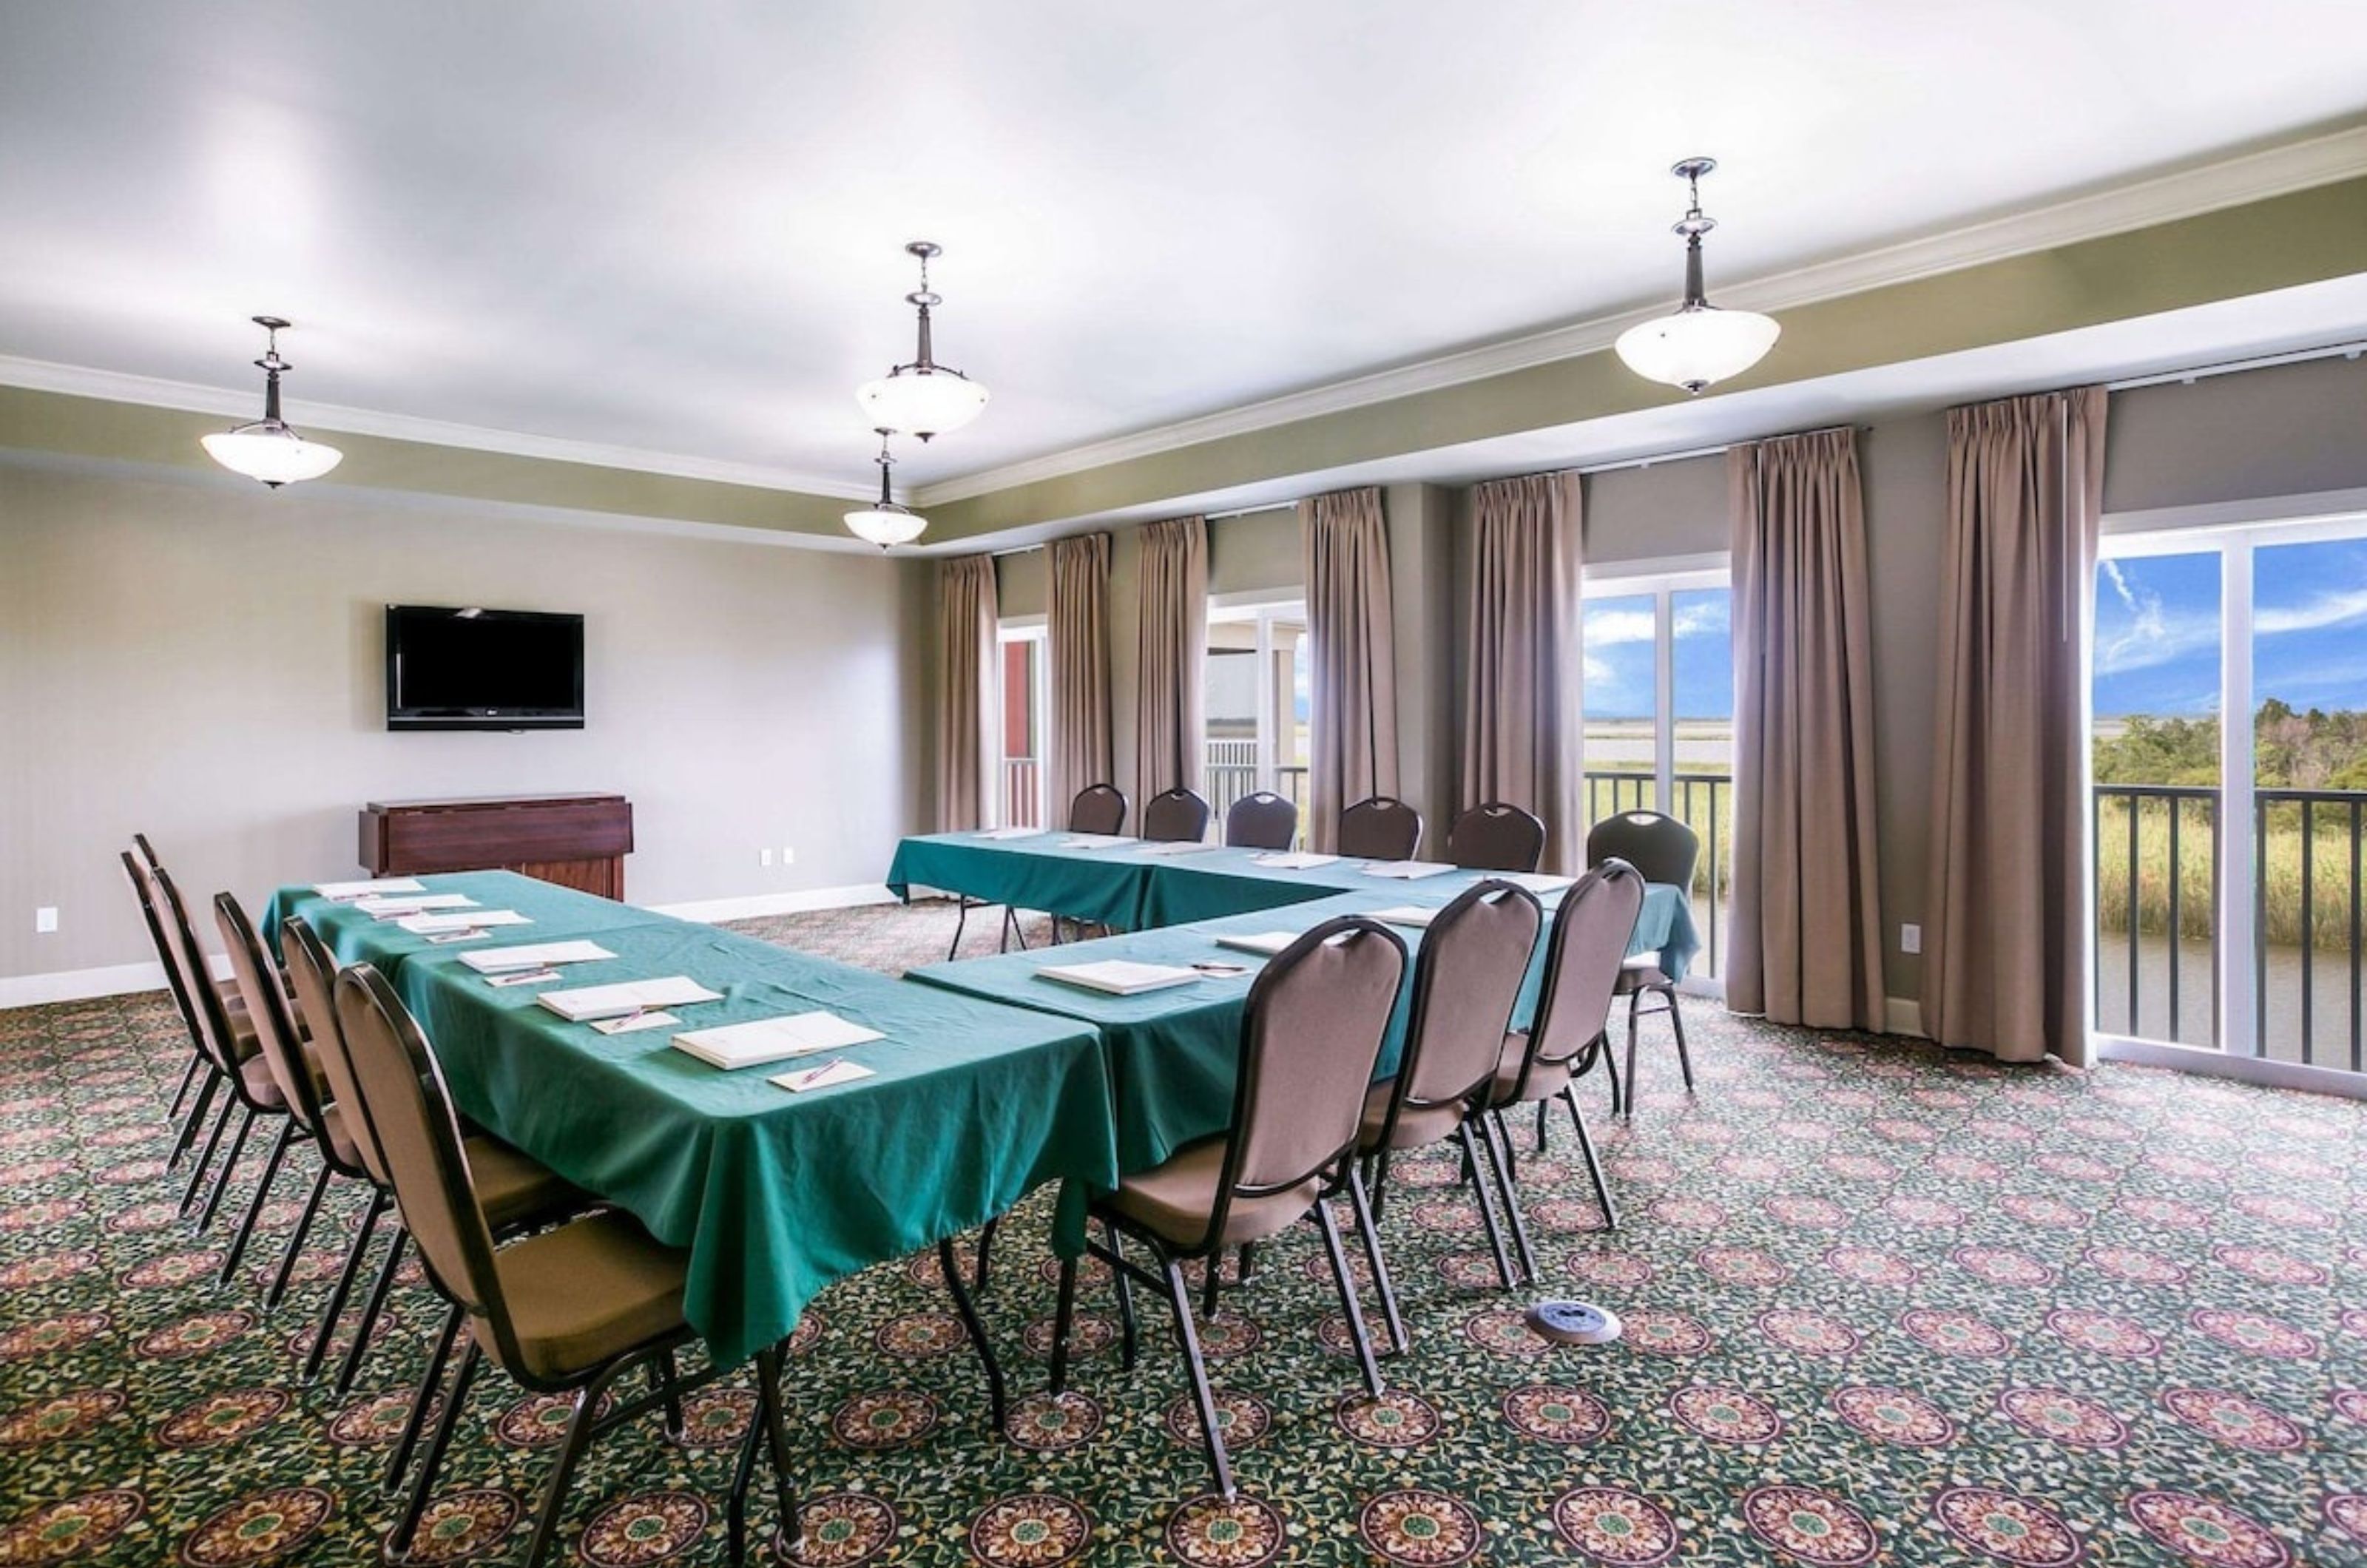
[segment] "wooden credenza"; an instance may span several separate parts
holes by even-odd
[[[634,849],[631,804],[619,794],[576,794],[370,802],[359,813],[359,859],[370,876],[391,876],[501,868],[617,900],[624,898],[623,857]]]

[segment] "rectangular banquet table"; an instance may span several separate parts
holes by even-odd
[[[276,894],[266,923],[272,933],[290,912],[311,919],[343,964],[368,960],[383,969],[433,1042],[459,1111],[588,1190],[629,1211],[660,1239],[691,1252],[685,1314],[721,1360],[735,1361],[787,1335],[810,1300],[834,1280],[934,1245],[1004,1212],[1026,1191],[1056,1179],[1105,1190],[1116,1179],[1106,1069],[1094,1031],[1082,1021],[907,983],[504,873],[424,877],[435,891],[457,891],[533,918],[484,942],[437,947],[294,886]],[[617,954],[614,960],[566,965],[561,987],[686,974],[726,999],[674,1010],[689,1028],[821,1009],[881,1031],[888,1039],[844,1051],[877,1077],[796,1095],[766,1081],[798,1063],[721,1072],[669,1047],[672,1028],[607,1036],[540,1009],[533,987],[494,988],[459,960],[465,948],[541,942],[583,936]]]

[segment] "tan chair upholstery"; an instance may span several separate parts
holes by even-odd
[[[1222,1138],[1194,1145],[1150,1171],[1124,1179],[1109,1203],[1119,1213],[1177,1247],[1198,1249],[1206,1247],[1229,1150]],[[1271,1237],[1304,1218],[1322,1190],[1322,1179],[1310,1174],[1305,1180],[1275,1191],[1253,1196],[1235,1195],[1226,1208],[1224,1228],[1213,1244],[1222,1249]]]
[[[1236,800],[1226,813],[1225,841],[1229,847],[1276,851],[1289,850],[1297,837],[1297,809],[1293,802],[1274,793],[1260,791]]]
[[[1345,858],[1398,861],[1414,858],[1418,853],[1424,822],[1419,811],[1403,802],[1389,796],[1372,796],[1348,807],[1341,817],[1336,852]]]
[[[1449,830],[1446,859],[1461,868],[1533,874],[1541,861],[1546,832],[1543,821],[1520,807],[1501,803],[1489,803],[1468,808],[1455,818]]]
[[[1147,804],[1142,819],[1142,838],[1151,842],[1195,842],[1205,839],[1212,810],[1206,799],[1188,788],[1178,787],[1159,794]]]

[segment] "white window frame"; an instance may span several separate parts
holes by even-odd
[[[1278,619],[1305,620],[1307,604],[1302,592],[1295,590],[1262,590],[1209,596],[1207,624],[1255,624],[1257,658],[1255,784],[1258,790],[1279,794],[1279,720],[1271,677],[1274,653],[1274,623]]]

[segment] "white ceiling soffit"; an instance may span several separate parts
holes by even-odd
[[[957,540],[924,542],[924,554],[954,554],[1021,547],[1100,525],[1200,513],[1229,513],[1286,505],[1304,496],[1351,486],[1414,482],[1462,485],[1489,478],[1591,465],[1614,465],[1835,423],[1915,413],[1959,403],[2057,387],[2142,377],[2367,340],[2367,271],[2346,277],[2012,343],[1687,402],[1177,497],[1127,508]]]
[[[1769,313],[2197,215],[2367,174],[2367,127],[2360,127],[2173,174],[1956,230],[1715,289],[1718,304]],[[1591,319],[924,486],[915,491],[915,505],[937,505],[1255,431],[1455,386],[1609,348],[1626,328],[1666,312],[1670,304],[1665,301],[1640,309]]]

